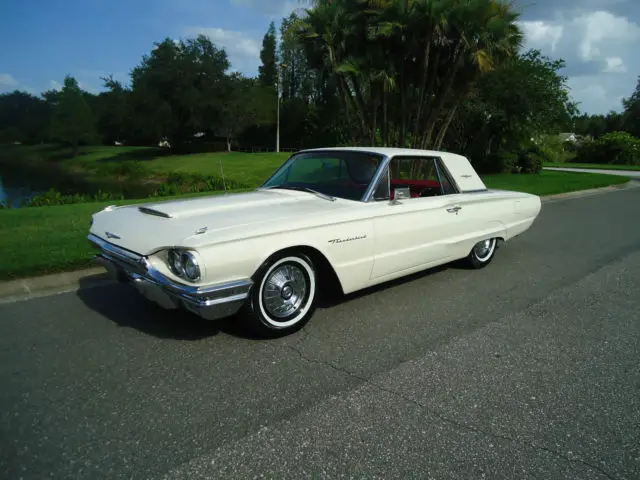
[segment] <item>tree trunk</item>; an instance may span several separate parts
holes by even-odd
[[[419,86],[417,111],[414,124],[412,139],[412,147],[415,147],[418,139],[420,128],[420,122],[424,101],[425,92],[428,78],[428,68],[430,59],[431,39],[430,35],[423,59],[423,75]]]
[[[353,87],[355,95],[354,101],[356,109],[356,113],[359,117],[362,127],[363,135],[366,139],[368,131],[371,127],[368,121],[366,113],[366,108],[359,81],[357,79],[354,75],[351,75],[351,80]]]
[[[226,140],[227,148],[227,152],[231,152],[231,137],[227,135]]]
[[[383,83],[383,119],[382,134],[382,138],[383,146],[385,147],[389,146],[389,138],[388,115],[388,103],[387,96],[388,94]]]
[[[421,148],[425,148],[430,145],[435,127],[435,123],[444,104],[451,91],[455,77],[461,62],[459,54],[459,48],[461,45],[459,44],[454,55],[454,66],[452,70],[449,74],[449,77],[445,86],[441,92],[433,108],[432,107],[427,118],[425,135],[421,143]]]
[[[445,121],[438,134],[435,141],[434,150],[440,150],[441,146],[451,122],[455,115],[458,107],[460,103],[460,99],[456,99],[455,103],[448,113],[446,117]]]

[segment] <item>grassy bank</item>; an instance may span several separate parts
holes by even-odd
[[[67,194],[72,193],[91,196],[108,194],[113,198],[137,199],[155,195],[168,196],[191,192],[223,190],[223,176],[227,188],[251,188],[258,184],[283,163],[290,154],[286,153],[247,153],[235,152],[197,153],[173,155],[163,149],[151,147],[113,147],[107,146],[85,147],[78,156],[72,158],[69,149],[45,145],[32,146],[0,146],[0,174],[7,185],[27,186],[36,191],[45,191],[51,188]],[[83,201],[92,201],[84,197]]]
[[[138,203],[150,200],[127,200],[43,207],[34,207],[0,210],[0,280],[4,280],[89,266],[92,252],[86,239],[91,214],[110,204],[120,205]],[[513,175],[509,174],[489,175],[482,178],[490,188],[511,189],[540,195],[544,195],[599,187],[626,182],[627,177],[595,174],[564,172],[546,172],[536,175]],[[258,170],[263,169],[266,177],[271,170],[264,166],[256,166]],[[189,196],[211,195],[211,193],[188,195]],[[238,171],[249,167],[245,166],[237,167]],[[280,159],[270,160],[275,165]],[[169,197],[152,201],[170,200]],[[194,168],[184,164],[183,168]],[[257,179],[259,175],[253,175]]]
[[[583,168],[594,169],[615,170],[640,171],[640,165],[621,165],[601,164],[579,163],[571,163],[567,162],[559,163],[548,162],[544,163],[544,167],[567,168]]]

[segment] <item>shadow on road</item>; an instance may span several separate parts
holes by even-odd
[[[132,285],[117,283],[102,284],[97,287],[94,282],[80,280],[80,289],[75,293],[87,307],[122,327],[132,328],[155,337],[189,341],[202,339],[214,336],[221,332],[237,337],[252,340],[262,340],[244,328],[241,318],[237,315],[222,320],[208,321],[201,319],[196,315],[184,310],[166,310],[141,296]],[[321,295],[318,301],[318,309],[332,308],[341,304],[432,275],[451,268],[465,268],[463,263],[457,262],[426,270],[346,295],[339,294]]]

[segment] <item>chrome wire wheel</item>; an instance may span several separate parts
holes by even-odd
[[[285,328],[295,324],[304,317],[310,306],[310,300],[315,293],[315,276],[311,266],[299,257],[292,256],[283,258],[274,263],[265,274],[260,285],[260,296],[259,305],[266,322],[277,328]]]
[[[493,254],[496,246],[496,239],[492,238],[477,243],[473,248],[472,253],[479,262],[485,262],[489,260]]]

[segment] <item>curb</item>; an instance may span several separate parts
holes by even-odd
[[[86,269],[64,272],[40,276],[0,282],[0,304],[10,303],[50,295],[70,292],[82,289],[88,289],[115,283],[109,276],[104,267],[95,267]],[[603,193],[640,187],[640,181],[631,180],[623,184],[616,185],[599,188],[542,196],[542,203],[548,203],[561,200],[591,196]]]
[[[589,189],[550,195],[541,196],[542,203],[545,203],[557,200],[586,197],[598,194],[621,190],[625,190],[640,187],[640,181],[630,179],[628,182],[604,187]]]
[[[8,303],[61,293],[71,292],[80,289],[91,288],[106,285],[113,282],[109,277],[105,269],[100,267],[58,273],[40,276],[0,282],[0,304]]]

